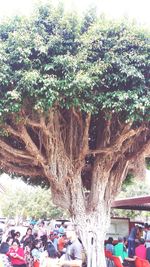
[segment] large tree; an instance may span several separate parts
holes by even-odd
[[[149,34],[145,29],[140,29],[133,24],[115,22],[95,17],[92,10],[81,19],[75,13],[66,14],[61,6],[55,9],[51,7],[40,7],[34,16],[29,19],[17,17],[0,25],[0,121],[1,125],[0,136],[0,166],[3,171],[25,177],[36,183],[48,183],[51,189],[54,202],[69,211],[72,218],[75,222],[88,255],[88,267],[105,267],[105,260],[103,250],[103,244],[109,220],[111,204],[128,172],[134,172],[138,167],[138,163],[144,165],[144,158],[150,155],[150,93],[149,89],[150,83],[150,57]]]

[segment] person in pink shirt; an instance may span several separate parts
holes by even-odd
[[[13,267],[26,267],[26,264],[24,252],[23,248],[20,248],[20,244],[18,240],[16,238],[14,241],[13,239],[12,245],[7,253],[7,256],[9,256],[11,263]]]
[[[146,259],[146,252],[145,241],[142,237],[139,241],[140,241],[140,244],[136,247],[135,252],[135,254],[136,256],[141,258],[142,259]]]

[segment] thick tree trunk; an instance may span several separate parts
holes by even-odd
[[[95,207],[90,205],[91,198],[86,199],[84,189],[82,185],[81,176],[79,172],[78,174],[74,175],[72,182],[69,189],[70,193],[70,212],[72,219],[76,226],[76,229],[81,240],[83,244],[85,251],[87,255],[87,261],[88,267],[105,267],[106,265],[104,253],[104,242],[107,230],[109,226],[110,222],[110,213],[111,203],[110,199],[104,199],[104,193],[106,189],[106,185],[107,183],[100,181],[101,185],[100,189],[96,193],[98,196],[98,200]],[[94,173],[97,177],[98,172]]]
[[[70,179],[70,183],[58,185],[61,190],[57,192],[59,197],[57,197],[56,189],[53,193],[53,196],[55,204],[60,205],[60,198],[63,199],[62,206],[64,206],[64,203],[68,204],[68,209],[70,213],[72,219],[76,226],[77,231],[85,249],[87,256],[87,261],[88,267],[106,267],[106,263],[104,253],[104,244],[106,233],[110,224],[110,215],[111,203],[120,187],[125,175],[128,166],[126,161],[119,160],[117,164],[113,165],[113,161],[109,159],[104,160],[97,164],[95,164],[92,177],[92,181],[91,190],[87,192],[83,186],[80,172],[74,174]],[[56,200],[58,201],[56,204]]]
[[[104,253],[104,243],[107,230],[109,226],[110,218],[108,210],[110,210],[110,209],[106,204],[105,202],[101,202],[97,208],[98,208],[96,211],[87,213],[77,214],[72,218],[75,223],[77,231],[82,241],[84,247],[87,254],[87,267],[105,267],[106,263]]]

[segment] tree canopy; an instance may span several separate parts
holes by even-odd
[[[121,187],[122,182],[126,177],[128,172],[142,175],[145,158],[150,156],[150,32],[132,23],[111,21],[95,15],[93,9],[80,18],[75,12],[65,13],[62,4],[55,8],[51,6],[40,6],[30,19],[17,17],[0,24],[0,142],[0,166],[3,171],[25,177],[34,183],[50,184],[53,198],[56,204],[68,210],[78,226],[80,233],[81,239],[87,251],[93,251],[94,255],[89,261],[92,266],[105,266],[105,259],[102,246],[109,221],[111,203]],[[89,232],[93,234],[89,243]],[[89,246],[94,243],[94,249]]]
[[[65,13],[62,6],[56,8],[48,6],[40,6],[33,17],[29,19],[21,17],[16,17],[4,22],[0,25],[0,63],[1,67],[0,76],[0,107],[1,139],[0,143],[1,151],[1,164],[6,171],[11,166],[3,162],[4,157],[4,151],[10,154],[9,148],[6,144],[14,149],[25,150],[26,145],[16,130],[22,120],[27,127],[28,132],[32,133],[32,137],[35,143],[45,152],[46,148],[40,143],[39,138],[40,130],[37,135],[38,121],[42,113],[47,114],[50,109],[59,109],[67,122],[70,108],[80,125],[88,113],[93,114],[90,130],[89,145],[92,150],[96,148],[97,136],[97,122],[100,114],[101,118],[107,122],[107,128],[113,118],[115,130],[118,129],[122,123],[131,123],[135,129],[143,122],[147,124],[147,129],[144,135],[149,136],[149,128],[148,124],[150,117],[150,93],[149,89],[150,81],[150,57],[149,32],[134,25],[126,22],[116,22],[101,18],[96,17],[92,11],[88,13],[82,18],[75,13],[69,14]],[[70,134],[65,136],[66,142],[70,142]],[[79,151],[72,157],[76,158]],[[133,129],[129,134],[134,135]],[[29,177],[31,173],[28,168]],[[113,129],[114,133],[113,139],[116,133]],[[102,124],[99,128],[103,128]],[[24,156],[24,160],[28,158]]]
[[[0,111],[3,116],[11,112],[19,112],[23,106],[31,101],[33,110],[42,112],[47,110],[57,104],[62,108],[77,108],[82,111],[96,113],[101,110],[109,112],[120,113],[121,119],[126,120],[131,119],[135,121],[149,119],[149,86],[150,82],[149,75],[149,33],[133,24],[122,22],[109,21],[104,18],[88,17],[80,18],[75,14],[64,14],[62,8],[57,9],[45,7],[41,7],[33,18],[29,20],[25,18],[17,17],[1,25],[0,30],[1,45],[0,49],[1,57],[1,74],[0,78],[1,88],[1,101]]]

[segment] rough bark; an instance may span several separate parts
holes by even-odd
[[[110,209],[112,201],[119,191],[129,169],[134,172],[135,166],[134,161],[140,156],[141,163],[146,156],[150,155],[150,128],[148,122],[136,126],[131,123],[121,123],[118,118],[117,114],[113,114],[107,121],[102,113],[96,116],[91,116],[91,114],[83,114],[77,109],[63,110],[56,106],[45,113],[33,113],[25,107],[18,115],[21,119],[17,122],[15,115],[10,115],[0,124],[4,134],[0,135],[0,168],[6,172],[15,174],[26,177],[32,177],[32,180],[38,178],[47,180],[51,188],[54,203],[68,210],[79,231],[82,241],[88,253],[88,267],[105,267],[103,247],[106,232],[109,222]],[[92,265],[91,265],[90,252],[92,251]]]

